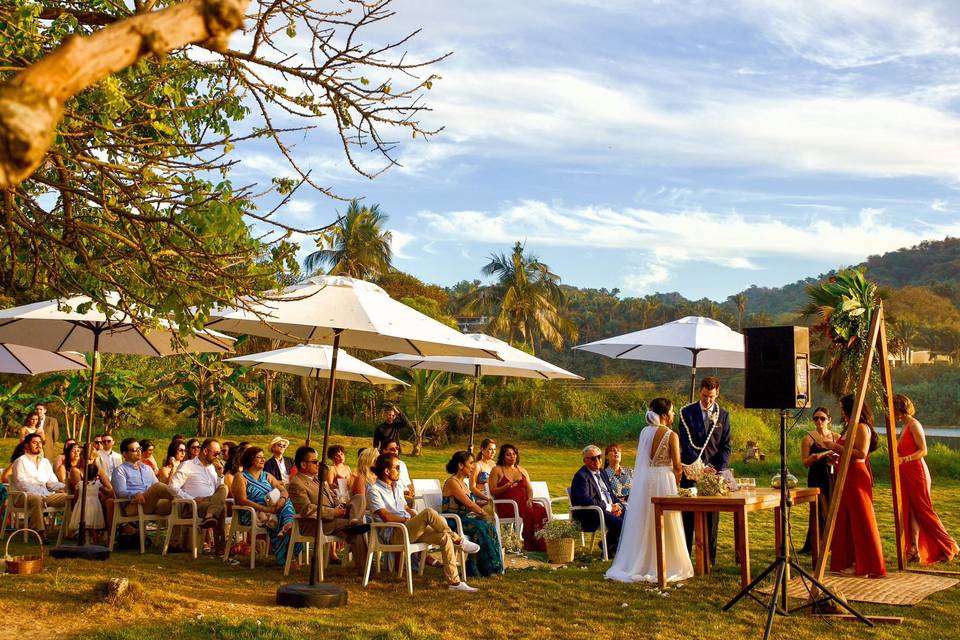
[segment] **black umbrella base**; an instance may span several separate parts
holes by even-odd
[[[107,547],[93,544],[83,545],[64,544],[52,548],[49,553],[53,557],[59,559],[70,559],[97,560],[101,561],[106,560],[110,557],[111,552]]]
[[[319,583],[314,585],[298,583],[285,585],[278,587],[276,601],[278,605],[296,608],[312,607],[317,608],[333,608],[347,605],[347,591],[338,585]]]

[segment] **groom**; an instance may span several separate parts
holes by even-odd
[[[607,532],[606,538],[608,554],[612,556],[616,553],[622,528],[625,506],[622,501],[613,494],[606,476],[602,469],[603,454],[599,448],[592,444],[583,449],[583,465],[574,476],[571,483],[570,494],[571,506],[596,506],[602,509]],[[600,526],[599,517],[594,510],[575,510],[570,513],[574,519],[581,524],[584,531],[589,532],[596,531]]]
[[[699,458],[708,468],[708,472],[720,472],[727,467],[732,449],[730,427],[729,413],[719,407],[716,401],[719,395],[720,381],[715,377],[710,376],[702,379],[700,386],[700,400],[683,407],[680,413],[681,423],[679,433],[681,453],[681,462],[685,465],[689,465]],[[707,532],[707,544],[711,565],[715,563],[719,514],[715,512],[706,514]],[[691,551],[694,537],[694,514],[690,512],[683,512],[683,519],[687,548]],[[692,487],[697,484],[684,476],[681,480],[681,487]]]

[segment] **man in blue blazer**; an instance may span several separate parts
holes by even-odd
[[[685,406],[681,409],[679,435],[682,464],[688,465],[699,459],[708,467],[717,472],[724,470],[728,465],[732,448],[729,413],[717,404],[721,382],[716,378],[711,376],[701,380],[699,401]],[[711,564],[715,564],[719,513],[707,513],[707,546],[709,550]],[[692,549],[694,534],[694,513],[684,511],[683,518],[686,541],[688,550]],[[684,476],[680,483],[682,487],[693,487],[696,483]]]
[[[583,466],[576,472],[571,483],[570,500],[572,506],[597,506],[602,509],[607,531],[606,541],[609,555],[615,554],[619,542],[623,521],[625,506],[622,501],[613,494],[606,476],[602,469],[603,461],[603,453],[598,447],[591,445],[583,449]],[[572,517],[581,524],[582,529],[587,532],[596,531],[600,526],[598,514],[592,510],[576,510],[571,512]]]

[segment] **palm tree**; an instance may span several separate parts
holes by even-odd
[[[319,250],[308,255],[304,263],[304,270],[309,275],[315,274],[322,266],[330,266],[328,273],[332,275],[342,275],[362,279],[373,279],[391,269],[392,255],[392,234],[383,228],[388,219],[387,215],[380,212],[379,205],[362,206],[354,199],[350,204],[345,215],[341,216],[329,233],[329,248]]]
[[[807,293],[811,300],[803,310],[804,316],[816,316],[819,320],[811,329],[822,336],[828,341],[828,361],[820,376],[820,382],[836,396],[851,392],[856,382],[867,350],[868,333],[872,317],[883,295],[875,283],[866,280],[862,269],[843,270],[823,284],[807,286]]]
[[[480,288],[470,295],[464,308],[468,312],[480,312],[492,316],[490,323],[491,330],[512,342],[516,341],[535,350],[541,341],[546,341],[559,350],[566,339],[576,340],[578,329],[567,316],[564,309],[565,298],[560,286],[560,278],[534,255],[525,255],[523,243],[517,242],[511,254],[493,254],[481,272],[487,276],[496,276],[496,284]]]
[[[736,306],[738,318],[738,331],[742,331],[743,327],[743,320],[745,316],[747,303],[747,297],[745,293],[742,292],[730,297]]]
[[[456,396],[462,385],[450,382],[450,373],[416,369],[409,369],[402,373],[410,384],[404,391],[400,401],[401,407],[408,421],[413,437],[413,456],[420,456],[427,431],[434,426],[446,415],[465,412],[467,408]]]

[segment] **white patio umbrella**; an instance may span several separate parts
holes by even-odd
[[[631,359],[676,364],[691,367],[691,386],[690,397],[693,402],[696,383],[696,370],[698,366],[718,368],[745,368],[744,336],[720,322],[706,317],[689,316],[655,327],[576,346],[575,349],[592,352],[618,359]]]
[[[320,374],[329,374],[332,369],[333,359],[333,348],[328,345],[299,345],[288,348],[251,354],[230,358],[223,361],[256,368],[315,378],[313,405],[308,432],[308,442],[316,421]],[[387,385],[405,385],[405,383],[348,354],[341,349],[337,355],[337,365],[335,376],[338,380],[345,380]]]
[[[34,375],[56,371],[75,370],[83,370],[89,368],[82,354],[71,352],[59,353],[16,344],[0,344],[0,373],[6,373],[22,375]]]
[[[418,355],[484,355],[497,356],[477,347],[457,331],[389,297],[383,289],[371,283],[343,276],[318,276],[265,297],[267,301],[213,310],[207,326],[220,330],[290,341],[333,345],[326,399],[326,415],[322,451],[327,450],[332,417],[334,384],[340,347],[353,347],[380,351],[414,353]],[[325,590],[316,585],[316,552],[311,557],[310,585],[286,585],[278,589],[278,603],[295,606],[341,604],[346,602],[345,592],[328,585]],[[318,503],[315,549],[319,549],[320,507]]]
[[[550,380],[563,379],[570,380],[583,378],[514,347],[503,341],[484,334],[477,333],[464,336],[480,347],[496,353],[501,359],[457,356],[428,356],[424,357],[405,354],[396,354],[376,359],[372,362],[389,364],[403,368],[432,370],[450,372],[473,376],[475,380],[471,411],[471,429],[468,449],[472,454],[476,421],[476,406],[480,377],[486,375],[532,378]]]
[[[39,302],[0,311],[0,342],[9,342],[57,352],[65,350],[93,353],[84,455],[87,456],[92,436],[93,411],[98,365],[98,356],[100,352],[153,356],[157,357],[188,352],[225,352],[231,350],[234,339],[211,331],[196,332],[181,339],[180,343],[173,343],[176,333],[168,323],[160,320],[158,329],[139,328],[128,316],[119,313],[109,317],[92,305],[82,314],[77,309],[91,305],[91,299],[85,296],[77,296],[72,298]],[[83,483],[80,506],[79,547],[85,547],[85,514],[87,483]],[[104,557],[110,552],[98,549],[93,554],[83,553],[81,557]],[[109,294],[108,300],[115,305],[120,297],[116,294]]]

